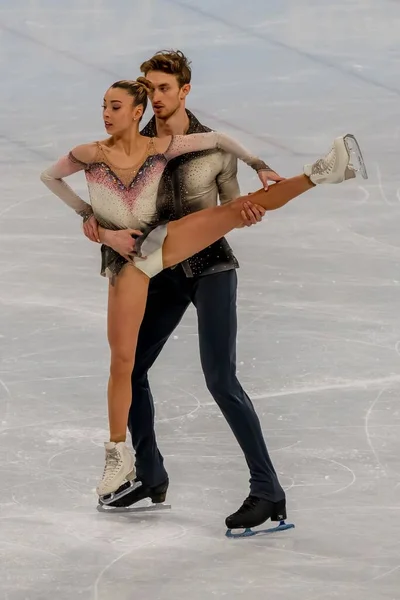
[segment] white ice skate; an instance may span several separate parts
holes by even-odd
[[[133,481],[135,477],[134,459],[131,453],[123,442],[116,443],[108,441],[105,445],[105,466],[102,479],[96,489],[97,493],[102,500],[104,496],[111,496],[110,500],[114,496],[114,492],[120,488],[122,484]]]
[[[358,171],[364,179],[368,178],[366,169],[359,144],[354,136],[350,134],[346,134],[335,139],[332,147],[329,153],[312,164],[304,166],[304,172],[315,185],[324,184],[336,184],[355,177]],[[354,157],[355,165],[351,162]]]

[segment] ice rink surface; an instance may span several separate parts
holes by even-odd
[[[0,469],[2,489],[0,504],[0,600],[142,599],[147,600],[334,600],[398,600],[400,596],[400,240],[399,115],[400,3],[392,0],[339,0],[335,3],[315,0],[157,0],[73,0],[61,3],[50,0],[0,0],[0,73],[1,77],[0,148],[1,180],[0,209]],[[235,541],[225,539],[224,517],[239,506],[248,493],[248,473],[239,448],[204,385],[199,363],[195,312],[191,309],[150,374],[157,405],[157,432],[171,480],[169,499],[174,510],[150,515],[104,515],[97,513],[94,489],[103,466],[103,444],[107,431],[105,392],[108,368],[108,349],[105,334],[106,282],[99,275],[99,248],[82,237],[79,219],[40,184],[39,172],[75,145],[104,137],[100,110],[104,90],[116,79],[137,77],[140,62],[161,48],[180,48],[193,60],[193,89],[187,105],[207,124],[237,137],[286,176],[300,172],[303,164],[326,152],[334,136],[350,131],[359,136],[369,171],[369,180],[316,189],[249,230],[237,231],[229,236],[240,262],[238,361],[239,377],[256,405],[274,462],[287,493],[289,516],[297,528],[274,536]],[[242,192],[254,190],[259,184],[248,169],[240,167]],[[69,179],[78,192],[87,193],[81,173]]]

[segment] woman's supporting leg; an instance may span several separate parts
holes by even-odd
[[[261,189],[245,197],[241,197],[225,205],[202,210],[198,212],[169,223],[167,228],[168,234],[163,245],[163,264],[165,268],[175,265],[192,256],[225,235],[230,231],[242,224],[241,212],[246,201],[250,201],[263,207],[269,211],[281,208],[291,200],[306,192],[315,186],[306,175],[300,175],[271,185],[267,191]]]
[[[127,480],[131,480],[135,477],[134,460],[132,455],[125,444],[128,418],[131,402],[131,375],[134,364],[138,334],[145,310],[149,279],[145,274],[131,265],[126,265],[116,278],[115,285],[109,285],[108,312],[108,337],[111,353],[110,374],[108,388],[108,402],[110,441],[105,444],[105,466],[102,478],[97,488],[97,492],[100,497],[108,496],[114,492]]]
[[[149,278],[139,270],[131,265],[126,265],[115,280],[115,285],[109,285],[108,310],[108,338],[111,354],[110,374],[108,388],[108,403],[110,434],[110,441],[118,443],[126,441],[127,424],[131,401],[131,376],[134,364],[138,334],[146,306]]]

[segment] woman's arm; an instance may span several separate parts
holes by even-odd
[[[57,196],[66,204],[82,217],[86,218],[93,213],[91,206],[76,194],[72,189],[63,179],[86,168],[93,158],[95,150],[95,144],[87,144],[74,148],[68,155],[61,158],[54,164],[41,173],[40,177],[42,182]]]
[[[234,139],[223,133],[211,131],[213,132],[191,134],[182,136],[181,135],[173,136],[169,146],[164,154],[168,160],[187,153],[212,149],[220,149],[232,154],[258,172],[261,171],[273,171],[268,165],[258,157],[252,154]]]

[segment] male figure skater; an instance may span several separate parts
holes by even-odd
[[[252,403],[236,377],[236,346],[237,324],[236,301],[238,264],[226,239],[222,239],[173,269],[166,269],[151,280],[146,310],[138,340],[135,365],[132,375],[132,403],[130,412],[129,427],[136,456],[137,481],[142,484],[110,506],[128,506],[147,497],[154,502],[164,502],[169,482],[163,459],[157,445],[154,427],[154,404],[147,375],[166,342],[181,320],[191,302],[197,310],[201,363],[208,389],[224,415],[243,452],[250,471],[250,493],[239,510],[225,519],[227,528],[254,527],[268,520],[280,520],[286,518],[285,496],[267,450],[259,420]],[[237,162],[235,158],[219,150],[211,150],[178,157],[169,163],[159,191],[159,197],[173,197],[173,205],[165,207],[166,212],[175,219],[203,208],[216,205],[219,197],[221,204],[236,198],[240,195],[237,177]],[[190,91],[191,72],[190,63],[181,51],[168,51],[157,53],[141,65],[141,71],[155,87],[151,99],[154,115],[141,133],[147,136],[179,135],[210,131],[186,107],[186,98]],[[243,216],[244,224],[251,225],[261,219],[265,211],[260,208]],[[85,233],[94,240],[93,228],[96,224],[93,217],[85,226]],[[128,249],[126,245],[120,247],[114,241],[113,248],[123,254],[134,249],[134,240]],[[277,182],[283,179],[272,170],[268,179]]]

